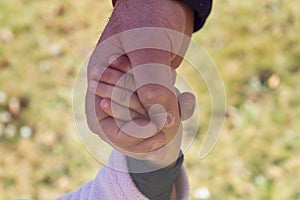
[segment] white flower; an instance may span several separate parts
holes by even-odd
[[[32,129],[31,128],[27,126],[24,126],[20,128],[20,134],[22,138],[28,138],[32,136]]]
[[[209,189],[205,187],[200,187],[202,188],[199,188],[194,191],[193,195],[195,199],[204,200],[209,199],[211,194],[210,193]]]
[[[49,53],[53,56],[57,56],[61,55],[62,51],[61,47],[59,46],[61,45],[56,44],[52,44],[49,48]]]

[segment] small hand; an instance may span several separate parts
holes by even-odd
[[[136,112],[136,116],[143,116],[135,118],[131,121],[116,120],[109,115],[109,110],[101,110],[100,104],[103,106],[108,102],[103,101],[101,104],[102,98],[87,90],[86,99],[86,109],[87,121],[90,129],[101,137],[114,147],[120,150],[127,155],[132,155],[132,152],[139,152],[148,153],[165,145],[172,141],[179,129],[181,124],[180,113],[183,118],[185,113],[180,111],[177,96],[180,102],[185,99],[193,99],[193,97],[187,95],[176,95],[175,89],[170,91],[154,84],[150,84],[139,88],[137,92],[129,99],[127,94],[119,89],[116,96],[115,101],[119,101],[121,106],[130,107],[131,113]],[[174,30],[189,36],[191,35],[193,28],[193,10],[181,2],[168,0],[164,1],[156,0],[147,1],[133,0],[117,1],[112,15],[99,41],[99,45],[116,34],[137,28],[150,27],[159,27]],[[175,50],[174,54],[166,52],[151,50],[143,50],[127,54],[133,68],[142,64],[149,63],[160,63],[173,68],[177,68],[181,62],[183,56],[175,56],[181,52],[185,52],[190,41],[182,38],[174,39],[170,33],[162,31],[162,36],[155,42],[159,44],[163,41],[165,49],[170,50]],[[136,43],[135,39],[140,39],[142,42],[145,35],[148,41],[155,39],[151,33],[146,32],[146,36],[143,32],[141,37],[118,38],[112,45],[96,47],[90,60],[88,70],[89,75],[92,68],[101,65],[106,65],[109,58],[117,52],[123,52],[129,50],[131,45]],[[146,118],[150,109],[155,104],[160,104],[168,113],[172,114],[171,121],[174,124],[168,127],[164,126],[162,130],[158,134],[156,124]],[[96,92],[98,87],[103,88],[97,94],[109,99],[112,95],[113,88],[102,85],[92,84],[89,77],[89,84]],[[130,127],[133,122],[143,126],[142,131],[137,129],[130,135],[126,134],[118,125]],[[145,135],[154,135],[146,139],[131,136],[141,134],[141,131]],[[139,85],[141,76],[137,74],[133,74],[134,80]],[[175,155],[179,151],[180,141],[174,147],[175,152],[169,151]],[[124,99],[129,102],[129,106],[122,104]],[[128,115],[123,116],[120,114],[119,118],[127,119]],[[114,79],[109,78],[108,83]],[[118,65],[123,69],[124,65]],[[118,97],[119,93],[124,95]],[[115,112],[110,114],[116,115]],[[110,105],[115,105],[111,102]],[[150,75],[156,75],[151,73]]]
[[[113,117],[101,122],[101,126],[117,127],[123,125],[120,129],[124,130],[125,125],[128,129],[132,131],[135,123],[139,120],[145,120],[150,122],[150,118],[146,113],[138,98],[134,92],[135,86],[133,74],[124,73],[132,68],[130,62],[126,56],[121,56],[110,65],[109,68],[93,68],[90,72],[89,90],[99,96],[105,98],[100,101],[99,105],[101,108],[101,115],[105,114],[111,117]],[[116,148],[120,150],[122,149],[126,151],[126,155],[137,158],[133,153],[148,153],[158,149],[167,144],[165,132],[161,131],[155,135],[149,138],[145,137],[145,129],[143,128],[140,130],[136,130],[134,134],[138,137],[135,139],[137,143],[133,143],[134,147],[124,146],[124,142],[130,144],[122,137],[123,145],[117,144],[111,134],[107,135],[104,130],[105,139]],[[181,119],[184,120],[188,119],[193,113],[195,102],[194,96],[190,93],[182,93],[181,95],[177,89],[178,102],[181,112]],[[126,101],[121,98],[126,98],[130,99],[130,108],[121,104]],[[120,125],[116,123],[112,118],[119,120]],[[176,74],[174,70],[173,77],[175,83]],[[125,82],[120,81],[126,75]],[[112,95],[113,90],[116,92],[117,96]],[[156,132],[147,132],[152,134],[156,134]],[[130,98],[131,94],[135,98]],[[145,140],[140,140],[142,136]],[[93,85],[98,85],[98,87],[91,86]]]
[[[117,119],[125,121],[129,121],[136,118],[142,118],[149,119],[148,115],[140,101],[136,93],[136,88],[134,78],[132,74],[126,73],[131,69],[131,65],[129,59],[125,56],[121,56],[110,64],[109,68],[92,68],[89,77],[89,90],[98,96],[103,98],[101,101],[100,105],[103,111],[107,114]],[[190,118],[194,111],[195,99],[194,95],[190,93],[181,93],[176,87],[175,89],[180,109],[180,115],[182,120],[186,120]],[[176,72],[174,71],[172,79],[175,83]],[[128,105],[124,105],[124,101],[125,102],[129,100],[129,108],[127,108]],[[116,95],[112,95],[114,91]],[[112,107],[116,108],[113,111]]]

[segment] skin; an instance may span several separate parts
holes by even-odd
[[[181,126],[181,121],[188,118],[193,111],[195,99],[192,94],[187,93],[179,94],[175,87],[173,91],[158,84],[148,84],[138,88],[136,91],[132,91],[139,82],[145,77],[155,77],[157,73],[143,74],[144,72],[130,74],[126,74],[126,83],[119,85],[115,85],[125,73],[138,66],[149,63],[157,63],[172,67],[171,73],[166,76],[170,83],[168,84],[173,85],[176,76],[175,69],[182,63],[182,58],[169,52],[155,49],[141,49],[143,50],[134,51],[111,61],[108,68],[94,67],[89,66],[88,71],[88,81],[89,87],[86,97],[86,111],[88,124],[90,129],[115,148],[129,156],[139,159],[148,160],[155,160],[155,162],[165,166],[172,164],[176,160],[180,149],[181,137],[181,131],[177,134]],[[99,40],[99,44],[106,39],[114,35],[133,28],[150,27],[157,27],[166,28],[180,32],[190,36],[193,29],[193,11],[187,6],[179,1],[163,0],[147,0],[143,1],[137,0],[119,0],[105,29]],[[165,110],[166,122],[162,123],[158,132],[157,129],[158,124],[150,121],[149,114],[150,108],[156,104],[162,105]],[[121,127],[132,127],[133,122],[144,128],[142,129],[129,129],[135,133],[128,135]],[[119,45],[125,48],[133,42],[125,38]],[[170,41],[168,45],[172,46],[177,41],[171,41],[167,34],[162,37],[162,41]],[[189,42],[182,42],[179,51],[185,52]],[[123,98],[129,98],[129,108],[122,104]],[[150,135],[152,137],[133,137],[132,135],[138,136],[142,131],[145,136]],[[117,90],[116,94],[123,94],[119,96],[112,96],[112,90]],[[117,107],[117,112],[112,112],[112,105]],[[127,108],[130,110],[130,116],[124,114]],[[99,71],[105,72],[99,78]],[[132,96],[126,94],[126,90],[129,94],[133,92]],[[99,124],[102,128],[102,131],[99,130]]]

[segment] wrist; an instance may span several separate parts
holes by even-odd
[[[147,27],[159,27],[172,29],[186,34],[187,35],[191,35],[193,27],[194,17],[194,12],[192,8],[186,4],[179,0],[117,0],[112,0],[112,3],[115,8],[113,15],[116,15],[122,18],[130,13],[130,15],[134,14],[138,21],[143,22],[140,26],[134,28]],[[122,14],[126,12],[128,14]],[[130,21],[136,21],[131,19]]]

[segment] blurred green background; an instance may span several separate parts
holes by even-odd
[[[206,159],[200,160],[195,156],[200,150],[193,146],[186,154],[186,163],[191,186],[191,199],[260,199],[289,200],[300,199],[300,80],[300,4],[298,0],[285,1],[281,0],[256,0],[250,1],[216,0],[211,14],[204,29],[193,35],[195,39],[205,47],[219,68],[226,86],[228,101],[226,122],[222,136],[217,146]],[[78,139],[75,129],[72,112],[72,90],[77,71],[83,60],[93,48],[110,15],[112,8],[109,0],[62,1],[0,0],[0,164],[0,199],[4,200],[21,198],[40,199],[52,199],[79,186],[94,177],[101,165],[88,154]],[[202,112],[208,113],[209,99],[205,98],[200,101]],[[204,117],[200,119],[204,128],[209,122],[209,117]],[[194,142],[200,144],[200,138]]]

